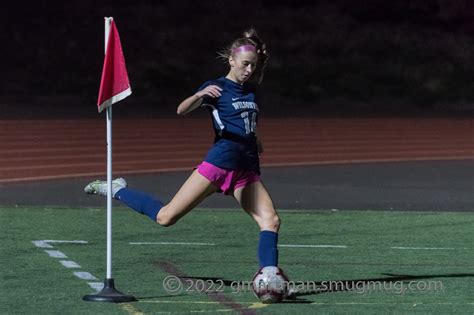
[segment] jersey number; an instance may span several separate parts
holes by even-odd
[[[241,116],[244,120],[246,132],[246,134],[250,134],[251,132],[255,132],[256,128],[256,123],[257,113],[255,112],[252,113],[251,122],[249,119],[249,113],[245,111],[241,113]]]

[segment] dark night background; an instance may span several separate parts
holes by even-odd
[[[228,67],[216,58],[216,52],[226,46],[246,28],[254,26],[268,45],[271,58],[260,93],[262,112],[271,115],[352,115],[382,113],[395,114],[446,114],[472,115],[474,108],[474,3],[468,0],[382,1],[371,0],[295,1],[228,1],[222,0],[184,1],[176,0],[154,1],[93,1],[43,1],[4,3],[0,11],[2,76],[0,109],[4,118],[90,117],[97,116],[95,106],[103,60],[103,16],[114,16],[119,30],[134,94],[115,108],[114,114],[123,117],[131,116],[158,117],[174,115],[177,104],[192,93],[202,82],[225,74]]]

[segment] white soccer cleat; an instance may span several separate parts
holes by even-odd
[[[297,288],[289,286],[285,293],[284,298],[285,299],[296,299],[299,292],[299,290]]]
[[[96,180],[86,185],[84,189],[85,193],[90,194],[98,194],[100,195],[107,196],[107,181]],[[122,178],[118,178],[112,181],[112,197],[114,197],[117,192],[122,189],[127,187],[126,179]]]

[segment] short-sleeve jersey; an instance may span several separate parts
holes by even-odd
[[[210,112],[216,137],[213,147],[208,152],[205,161],[221,168],[235,170],[252,170],[260,174],[259,161],[255,132],[257,127],[258,113],[258,109],[256,101],[255,90],[251,85],[245,83],[241,85],[224,77],[219,78],[219,79],[208,81],[201,86],[198,90],[199,91],[210,85],[216,85],[222,88],[221,96],[216,98],[205,96],[201,106],[207,108]]]

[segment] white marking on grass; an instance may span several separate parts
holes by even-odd
[[[40,248],[53,248],[53,246],[49,244],[44,240],[35,240],[37,241],[32,241],[32,243],[36,246]]]
[[[280,247],[299,248],[347,248],[347,246],[345,245],[320,245],[302,244],[281,244],[277,245]]]
[[[76,271],[78,272],[74,272],[74,275],[79,278],[83,280],[97,280],[97,278],[90,273],[88,272],[80,271]]]
[[[88,242],[83,240],[34,240],[36,241],[31,241],[34,245],[40,248],[55,248],[49,243],[57,243],[64,244],[62,243],[83,244],[88,244]],[[88,272],[81,271],[77,271],[73,274],[80,279],[85,280],[97,280],[97,278]],[[58,250],[44,250],[50,257],[57,258],[68,258],[65,254]],[[58,261],[66,268],[81,268],[81,266],[74,261],[66,260],[62,260]],[[99,282],[88,282],[89,286],[91,286],[94,290],[99,291],[103,288],[103,284]]]
[[[74,261],[60,260],[59,262],[64,266],[67,268],[81,268],[81,266],[75,262]]]
[[[409,250],[454,250],[457,248],[445,247],[389,247],[392,249]]]
[[[170,245],[193,246],[216,246],[216,243],[207,243],[185,242],[129,242],[130,245]],[[279,244],[278,247],[297,248],[335,248],[344,249],[349,247],[346,245],[319,244],[318,244]],[[465,248],[439,247],[438,247],[390,247],[391,249],[410,250],[446,250],[467,249]]]
[[[101,282],[88,282],[88,284],[90,287],[98,292],[102,290],[104,286],[105,285]]]
[[[183,242],[131,242],[128,244],[133,245],[173,245],[192,246],[214,246],[217,244],[211,243],[203,243]]]
[[[45,251],[50,257],[57,258],[67,258],[67,256],[63,253],[61,251],[55,250],[45,250]]]

